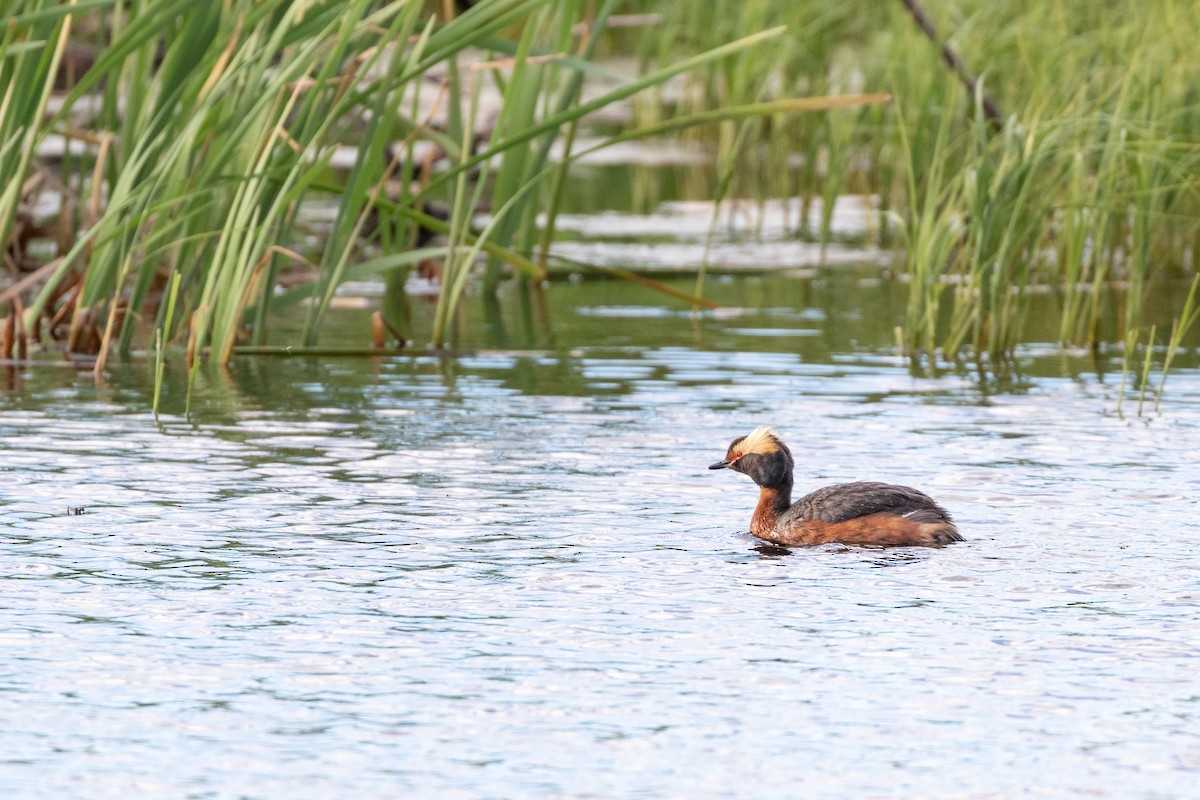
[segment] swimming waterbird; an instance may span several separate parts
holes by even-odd
[[[948,513],[927,495],[913,488],[876,482],[856,482],[827,486],[791,502],[794,463],[791,452],[770,427],[762,426],[732,442],[723,460],[710,465],[709,469],[731,469],[747,475],[760,487],[760,498],[751,520],[751,533],[761,539],[784,546],[809,546],[830,543],[883,546],[939,546],[963,540]]]

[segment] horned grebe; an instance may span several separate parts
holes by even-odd
[[[760,498],[751,521],[751,533],[758,538],[781,545],[808,546],[830,543],[885,546],[939,546],[962,540],[949,514],[927,495],[913,488],[874,482],[855,482],[824,487],[791,502],[794,463],[790,450],[769,427],[763,426],[732,442],[723,461],[710,465],[709,469],[729,468],[750,476],[760,488]]]

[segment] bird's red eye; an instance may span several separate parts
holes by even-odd
[[[744,454],[740,452],[736,452],[734,455],[733,460],[735,461],[741,458]]]

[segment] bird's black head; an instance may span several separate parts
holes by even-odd
[[[747,435],[734,440],[731,444],[724,460],[710,465],[709,469],[732,469],[749,476],[762,488],[780,488],[793,484],[793,460],[790,451],[769,427],[761,426]]]

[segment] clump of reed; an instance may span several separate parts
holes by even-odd
[[[301,344],[314,345],[339,285],[382,274],[390,288],[377,330],[407,335],[400,287],[409,268],[437,260],[441,287],[430,338],[438,347],[452,340],[455,316],[478,260],[486,261],[482,289],[490,293],[509,272],[533,295],[544,277],[569,167],[581,157],[577,128],[594,111],[636,98],[636,121],[596,147],[645,136],[703,137],[715,146],[718,168],[693,189],[713,197],[794,198],[794,233],[829,240],[834,207],[844,192],[878,197],[877,239],[885,246],[900,244],[909,300],[899,339],[911,351],[1006,356],[1021,342],[1030,290],[1047,287],[1058,294],[1060,340],[1093,345],[1144,327],[1145,296],[1153,284],[1188,277],[1200,235],[1200,98],[1189,26],[1200,0],[1150,0],[1133,19],[1118,5],[1069,0],[1061,3],[960,1],[937,7],[936,27],[981,77],[975,92],[965,88],[900,0],[860,6],[759,0],[625,4],[612,0],[486,0],[456,14],[453,3],[424,4],[402,0],[229,0],[223,3],[17,0],[0,40],[0,233],[9,262],[25,258],[26,204],[42,184],[54,183],[62,199],[56,255],[1,296],[2,305],[35,288],[28,304],[9,313],[8,341],[61,338],[73,352],[95,352],[97,372],[111,355],[149,341],[160,373],[171,346],[186,347],[194,375],[202,362],[224,363],[238,347],[268,344],[276,312],[300,300],[309,303]],[[79,41],[94,47],[94,63],[68,76],[71,90],[52,108],[51,91]],[[333,222],[317,248],[308,243],[302,210],[314,202],[333,206]],[[643,65],[638,78],[614,73],[596,57],[626,47]],[[34,156],[52,134],[69,142],[58,169],[45,169]],[[609,34],[617,11],[656,11],[637,28]],[[584,82],[600,77],[609,83],[585,97]],[[702,303],[703,272],[687,302]],[[333,169],[334,157],[348,153],[349,169]]]
[[[748,91],[829,93],[863,87],[893,95],[892,104],[840,114],[752,121],[753,131],[720,130],[719,148],[740,153],[734,173],[735,192],[799,197],[798,212],[823,199],[826,216],[842,191],[868,191],[879,198],[878,240],[887,247],[899,233],[910,300],[899,338],[908,351],[1005,357],[1021,342],[1030,291],[1050,289],[1058,294],[1060,341],[1092,346],[1144,325],[1143,310],[1151,285],[1189,278],[1200,237],[1200,143],[1195,136],[1200,108],[1195,45],[1185,21],[1200,15],[1198,0],[1152,0],[1131,17],[1125,6],[1076,0],[1050,4],[1027,1],[1000,4],[974,0],[928,6],[941,40],[933,43],[914,21],[909,2],[876,3],[867,14],[856,6],[741,0],[716,1],[664,14],[676,36],[700,45],[737,32],[739,25],[786,24],[790,35],[776,47],[752,51],[708,67],[677,95],[682,106],[717,105]],[[946,63],[939,45],[949,43],[980,79],[972,92]],[[829,237],[828,229],[806,230],[807,213],[797,213],[796,234]],[[647,47],[646,59],[668,57]]]
[[[375,326],[379,336],[404,329],[402,284],[408,267],[437,260],[441,287],[430,339],[437,347],[447,342],[474,264],[486,257],[483,288],[490,292],[509,269],[533,292],[544,275],[557,207],[576,153],[574,131],[585,116],[695,70],[735,58],[782,36],[782,29],[753,29],[629,78],[595,63],[618,0],[487,0],[458,13],[450,2],[434,10],[408,0],[377,1],[230,0],[224,3],[18,0],[0,42],[0,165],[8,179],[0,201],[0,241],[7,240],[36,181],[55,181],[66,227],[57,256],[6,295],[15,303],[29,286],[37,289],[26,308],[13,307],[11,339],[63,339],[69,351],[95,353],[98,374],[112,353],[127,353],[135,341],[150,342],[160,383],[168,348],[185,345],[193,378],[203,362],[225,364],[238,345],[260,347],[269,341],[274,313],[300,300],[309,302],[302,345],[313,346],[340,284],[383,274],[393,290]],[[740,103],[678,115],[612,136],[595,147],[705,124],[736,124],[746,119],[886,100],[878,98],[785,98],[768,104]],[[69,42],[79,30],[95,56],[52,112],[47,105]],[[302,210],[313,201],[333,206],[332,223],[316,249],[306,245]],[[33,156],[51,134],[70,141],[57,171],[37,166]],[[594,96],[583,97],[584,80],[597,76],[608,81]],[[352,158],[345,172],[330,167],[335,156]],[[474,223],[481,207],[491,212],[482,230]],[[484,93],[494,98],[495,108],[484,111]],[[562,143],[564,154],[550,158],[554,143]]]

